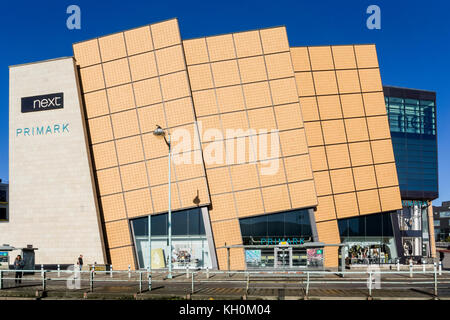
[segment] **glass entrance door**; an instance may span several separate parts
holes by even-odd
[[[275,268],[292,268],[293,265],[292,260],[292,248],[290,247],[278,247],[274,248],[274,255],[275,259],[274,264],[275,262]]]

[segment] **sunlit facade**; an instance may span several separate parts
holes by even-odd
[[[175,268],[212,268],[222,269],[336,267],[346,258],[348,263],[356,262],[393,263],[398,254],[393,237],[391,216],[402,207],[397,171],[375,45],[290,47],[285,26],[182,40],[176,18],[161,22],[73,44],[74,57],[11,67],[10,135],[11,179],[11,219],[0,227],[0,240],[16,246],[35,245],[37,263],[69,263],[82,252],[90,262],[113,265],[114,269],[166,268],[170,258]],[[170,177],[172,248],[168,247],[169,152],[167,140],[153,133],[159,125],[171,139]],[[30,196],[32,188],[52,190],[44,198]],[[51,180],[32,175],[35,163]],[[357,252],[351,248],[358,242],[368,249]],[[26,152],[35,162],[21,160]],[[16,237],[16,231],[22,229],[31,231]],[[80,237],[69,230],[83,230]],[[67,185],[73,186],[70,192],[64,192]]]

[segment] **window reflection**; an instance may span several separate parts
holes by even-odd
[[[266,215],[248,218],[239,219],[244,245],[253,245],[266,244],[269,239],[273,245],[282,240],[290,242],[296,241],[298,245],[301,238],[305,241],[312,241],[312,233],[308,210],[299,210]]]
[[[167,266],[169,256],[171,257],[174,268],[198,267],[202,268],[211,267],[211,262],[208,242],[206,237],[205,230],[201,208],[172,212],[172,251],[169,255],[168,241],[168,214],[151,215],[151,238],[152,268],[163,268]],[[131,220],[133,231],[137,255],[140,268],[147,268],[149,261],[148,217],[145,217]]]

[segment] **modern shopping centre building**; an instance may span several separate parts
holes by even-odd
[[[73,56],[10,67],[10,166],[9,217],[0,223],[0,242],[20,248],[30,244],[37,248],[36,262],[46,264],[71,264],[82,253],[87,263],[112,264],[115,269],[147,268],[151,252],[152,268],[164,268],[170,256],[175,267],[234,269],[315,266],[336,267],[345,256],[347,263],[393,263],[396,259],[434,257],[433,219],[431,201],[437,197],[437,163],[435,94],[382,86],[375,45],[354,45],[290,47],[285,27],[279,27],[182,40],[177,20],[173,19],[73,44]],[[172,213],[172,251],[168,246],[168,216],[169,200]],[[166,132],[164,137],[153,134],[159,125]]]

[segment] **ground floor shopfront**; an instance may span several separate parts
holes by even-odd
[[[410,259],[420,261],[424,258],[432,258],[432,253],[429,248],[427,208],[419,211],[417,206],[403,208],[403,210],[381,213],[338,220],[341,244],[323,243],[318,239],[312,210],[308,209],[289,211],[240,219],[239,221],[243,244],[225,246],[217,248],[213,242],[207,207],[172,212],[172,251],[170,255],[168,232],[168,214],[160,214],[142,218],[131,220],[137,262],[140,269],[148,268],[151,259],[152,269],[167,268],[170,256],[174,269],[197,268],[217,269],[216,249],[223,249],[239,249],[244,251],[246,270],[269,269],[294,269],[311,268],[322,269],[324,265],[324,248],[328,246],[339,246],[339,266],[345,261],[345,265],[386,264],[393,264],[399,261],[404,262]]]

